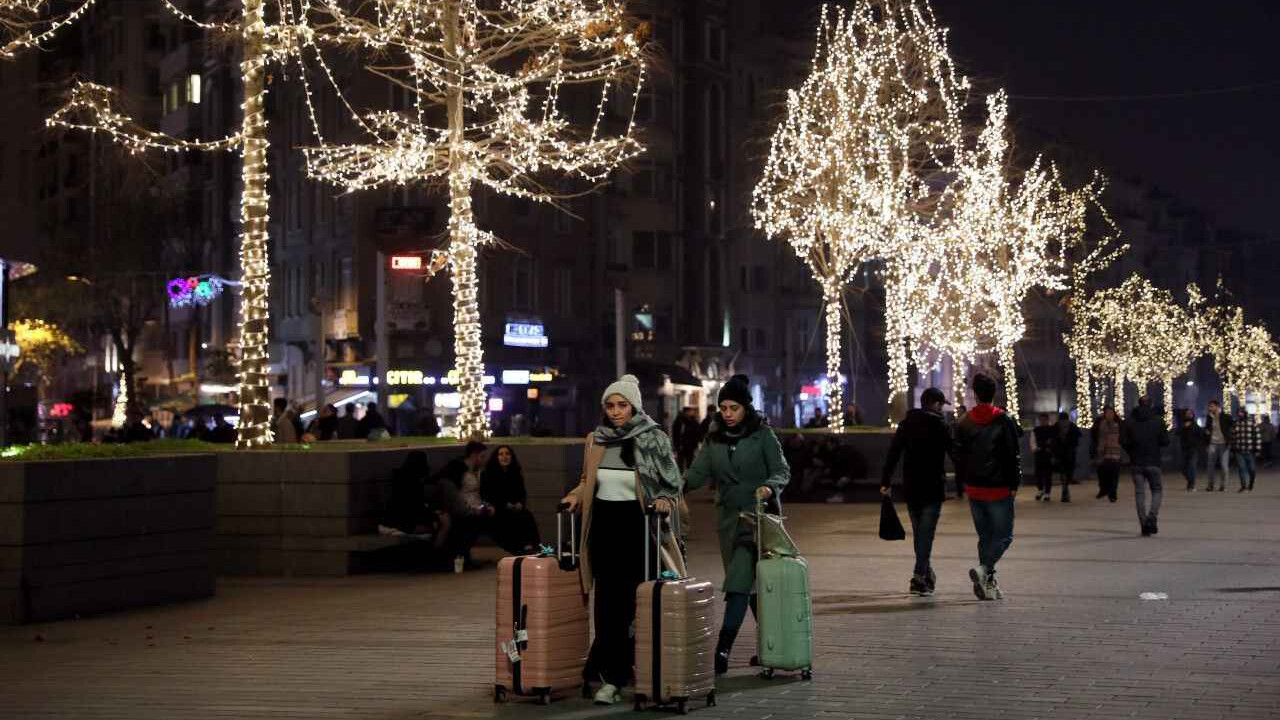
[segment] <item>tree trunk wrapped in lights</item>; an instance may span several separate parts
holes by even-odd
[[[787,241],[807,266],[821,288],[828,326],[827,363],[830,401],[841,403],[829,408],[828,425],[839,430],[845,423],[838,378],[840,313],[835,308],[852,273],[867,259],[892,256],[900,245],[914,241],[913,216],[930,192],[927,181],[932,171],[946,163],[934,151],[962,135],[960,115],[967,96],[968,82],[956,73],[946,50],[946,31],[938,27],[927,4],[913,0],[861,0],[848,9],[833,5],[822,9],[810,73],[799,87],[788,92],[785,115],[773,135],[768,162],[753,194],[752,212],[756,226],[771,237]],[[897,375],[906,380],[906,363],[891,348],[891,389],[898,390]],[[905,339],[890,310],[889,344]]]
[[[474,0],[382,0],[376,20],[347,11],[336,2],[319,2],[311,8],[326,21],[313,24],[315,42],[367,52],[374,58],[368,70],[411,93],[414,107],[404,113],[376,112],[360,119],[369,136],[363,143],[320,146],[306,150],[310,175],[350,190],[445,181],[449,195],[448,245],[437,253],[432,266],[447,266],[453,279],[455,351],[460,396],[459,433],[467,438],[487,434],[477,269],[481,250],[496,239],[477,226],[472,209],[472,194],[480,185],[509,196],[551,204],[563,196],[543,182],[547,176],[574,176],[598,185],[617,167],[643,150],[633,135],[634,110],[643,82],[647,25],[634,24],[617,0]],[[598,93],[591,117],[581,124],[563,110],[561,94]],[[625,87],[624,126],[613,135],[604,128],[605,110],[613,90]]]

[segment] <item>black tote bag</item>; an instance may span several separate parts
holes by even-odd
[[[892,541],[905,539],[906,535],[904,527],[900,521],[893,503],[890,497],[884,495],[882,502],[879,532],[879,537],[884,540]]]

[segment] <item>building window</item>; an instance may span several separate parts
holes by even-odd
[[[754,330],[754,347],[757,352],[768,351],[767,335],[764,329],[758,328]]]
[[[725,63],[725,28],[718,23],[709,21],[705,25],[705,32],[704,57],[708,62],[720,64]]]
[[[752,267],[752,290],[758,292],[766,292],[769,288],[768,267],[761,265],[756,265]]]
[[[568,318],[574,316],[573,295],[573,274],[572,267],[566,266],[556,267],[553,278],[555,299],[555,308],[557,315]]]
[[[639,167],[632,176],[632,189],[635,196],[641,198],[668,201],[672,200],[672,170],[670,165],[660,164],[653,164]]]
[[[705,93],[705,105],[706,111],[704,131],[704,146],[705,158],[704,177],[708,180],[722,180],[724,176],[725,153],[727,132],[725,117],[725,98],[723,86],[717,82],[707,85]]]
[[[743,352],[749,352],[749,330],[745,327],[740,327],[738,330],[738,347]]]
[[[524,256],[516,256],[513,262],[512,304],[515,309],[536,310],[536,279],[534,269],[534,259]]]
[[[638,269],[663,270],[670,270],[672,262],[672,247],[670,234],[647,231],[638,231],[633,233],[632,249],[634,265]]]
[[[188,76],[186,87],[186,102],[194,104],[199,104],[202,98],[201,85],[201,75],[193,73]]]
[[[338,280],[336,289],[337,295],[336,300],[339,308],[346,310],[350,310],[353,305],[352,301],[353,281],[353,262],[351,257],[344,257],[339,262]]]

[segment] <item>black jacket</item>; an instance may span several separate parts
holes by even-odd
[[[481,472],[480,483],[480,494],[483,501],[498,509],[505,509],[508,504],[527,504],[527,492],[525,482],[521,470],[504,470],[493,467],[487,467]]]
[[[1170,444],[1163,417],[1148,407],[1140,405],[1133,410],[1129,419],[1121,428],[1121,444],[1128,455],[1132,466],[1147,467],[1160,467],[1162,463],[1161,458],[1161,448]]]
[[[1217,416],[1221,423],[1221,433],[1224,440],[1224,445],[1229,445],[1231,434],[1234,424],[1234,418],[1225,413],[1221,413]],[[1213,435],[1213,426],[1214,418],[1211,414],[1206,414],[1204,428],[1206,443],[1211,442]]]
[[[918,408],[910,410],[897,429],[892,440],[882,475],[881,487],[889,487],[898,462],[902,458],[902,473],[905,498],[909,506],[919,507],[941,502],[946,499],[945,484],[945,456],[950,454],[955,461],[955,444],[948,427],[941,415]]]
[[[1017,489],[1021,481],[1020,449],[1019,440],[1021,429],[1011,417],[990,405],[978,405],[955,425],[955,436],[959,449],[958,475],[965,486]]]
[[[1181,453],[1185,456],[1194,454],[1208,442],[1205,432],[1195,421],[1184,419],[1180,423],[1177,433],[1179,438]]]

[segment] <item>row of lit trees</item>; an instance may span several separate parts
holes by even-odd
[[[175,15],[206,30],[234,38],[240,50],[243,110],[239,132],[215,141],[178,139],[147,129],[117,109],[112,89],[90,83],[77,83],[66,106],[50,117],[50,125],[105,133],[132,151],[233,151],[242,156],[241,275],[238,445],[249,447],[272,441],[268,404],[269,178],[265,98],[270,66],[296,65],[317,146],[307,152],[309,174],[351,190],[390,185],[443,183],[449,194],[449,240],[435,255],[433,267],[449,269],[453,281],[456,366],[462,398],[460,430],[465,437],[487,432],[478,301],[478,253],[496,239],[480,228],[472,210],[472,195],[480,186],[530,201],[554,203],[558,198],[547,178],[574,176],[595,184],[642,150],[629,120],[620,132],[605,129],[606,103],[621,86],[632,118],[642,85],[648,27],[632,22],[618,0],[380,0],[368,6],[329,0],[278,3],[269,8],[262,0],[241,0],[238,17],[229,22],[204,23],[166,0],[160,0]],[[325,50],[340,50],[360,56],[369,72],[408,91],[413,100],[409,111],[360,114],[346,99],[323,55]],[[0,13],[7,35],[0,56],[35,47],[84,13],[91,0],[65,16],[38,20],[46,9],[39,0],[0,0]],[[325,78],[363,135],[360,142],[342,145],[326,144],[315,114],[308,69]],[[564,108],[584,93],[596,93],[595,111],[584,118]]]
[[[886,324],[890,398],[905,398],[908,366],[931,367],[950,356],[961,388],[963,369],[980,354],[993,354],[1004,372],[1010,412],[1018,412],[1014,347],[1027,331],[1021,306],[1032,289],[1066,290],[1073,258],[1078,262],[1092,210],[1100,210],[1101,181],[1070,190],[1053,165],[1039,158],[1023,173],[1012,167],[1006,96],[998,91],[987,98],[985,127],[972,130],[963,119],[969,107],[970,82],[957,72],[946,46],[946,30],[939,27],[927,3],[917,0],[860,0],[851,7],[831,6],[823,9],[810,73],[801,85],[788,93],[785,116],[772,138],[770,156],[754,194],[752,210],[758,229],[790,244],[821,287],[827,325],[827,374],[831,427],[843,427],[840,376],[840,311],[846,282],[863,262],[880,259],[886,266]]]
[[[1212,355],[1227,396],[1236,395],[1243,405],[1251,392],[1263,397],[1267,403],[1280,393],[1280,354],[1267,328],[1244,323],[1243,309],[1222,303],[1210,304],[1194,284],[1188,287],[1188,302],[1180,305],[1169,291],[1156,287],[1136,274],[1116,287],[1076,294],[1071,305],[1072,328],[1064,339],[1076,366],[1078,415],[1081,426],[1090,427],[1094,416],[1093,393],[1095,386],[1110,387],[1113,407],[1124,413],[1124,388],[1128,381],[1143,387],[1154,383],[1163,387],[1163,405],[1166,422],[1173,425],[1173,380],[1187,371],[1193,361],[1206,354]]]

